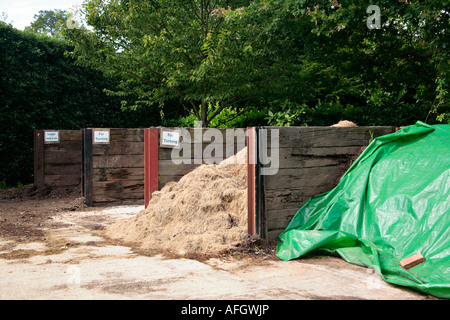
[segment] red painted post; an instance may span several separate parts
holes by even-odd
[[[254,126],[247,129],[247,190],[248,224],[248,235],[255,235],[256,231],[255,218],[256,212],[255,201],[256,197],[255,190],[255,172],[256,156],[255,152],[256,148],[255,130]]]
[[[154,128],[146,128],[144,131],[144,162],[145,160],[144,169],[144,197],[145,207],[146,209],[151,199],[152,193],[158,190],[158,142],[159,144],[158,133],[159,135],[158,129]]]

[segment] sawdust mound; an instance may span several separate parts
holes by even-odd
[[[332,127],[357,127],[357,126],[354,122],[346,120],[342,120],[337,123],[331,126]]]
[[[148,207],[133,217],[119,221],[106,229],[106,236],[126,242],[137,244],[142,249],[147,249],[184,256],[191,256],[200,254],[217,254],[231,249],[242,243],[247,235],[247,191],[246,148],[236,155],[218,164],[202,165],[184,176],[177,182],[171,182],[165,185],[160,191],[154,192]]]

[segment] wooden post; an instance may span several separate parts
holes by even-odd
[[[257,158],[256,149],[256,131],[254,127],[249,127],[251,128],[247,128],[247,197],[248,219],[248,235],[255,235],[256,233],[255,219],[256,213],[255,203],[256,205],[255,173],[256,175],[255,168]]]
[[[84,158],[85,154],[84,153],[84,137],[85,133],[84,133],[86,129],[81,129],[81,194],[84,198],[85,194],[85,178],[84,169],[85,171],[84,164]]]
[[[152,193],[159,189],[158,182],[159,184],[158,168],[158,164],[159,130],[156,128],[146,128],[144,131],[144,162],[145,160],[144,169],[144,199],[145,207],[146,209],[151,199]]]
[[[259,155],[261,154],[262,150],[267,149],[267,133],[264,128],[260,127],[256,127],[255,132],[256,140],[255,163],[255,230],[256,234],[262,238],[267,240],[266,220],[265,213],[265,200],[264,177],[262,174],[262,164],[260,160]]]
[[[82,165],[83,167],[82,171],[84,176],[83,177],[83,186],[85,201],[86,206],[93,206],[93,190],[92,186],[93,170],[93,149],[92,140],[93,142],[92,133],[92,129],[84,129],[82,138],[83,140],[83,161]]]
[[[44,187],[44,130],[35,130],[34,133],[34,184],[38,187]]]

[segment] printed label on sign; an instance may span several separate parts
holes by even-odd
[[[92,142],[97,143],[109,143],[110,133],[109,131],[97,130],[95,130],[94,133],[93,137],[94,141]]]
[[[177,147],[179,144],[179,140],[180,136],[179,132],[175,131],[164,131],[162,132],[161,141],[161,146],[172,147]]]
[[[57,131],[45,131],[44,140],[46,143],[53,142],[59,142],[59,132]]]

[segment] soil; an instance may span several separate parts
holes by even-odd
[[[328,256],[314,256],[294,261],[280,261],[275,255],[275,243],[268,243],[256,238],[247,237],[231,250],[210,254],[196,254],[187,258],[167,255],[158,250],[146,249],[116,240],[105,238],[105,230],[118,221],[135,217],[143,209],[143,205],[110,207],[85,207],[79,191],[61,188],[53,189],[39,189],[31,185],[24,188],[0,191],[0,299],[16,300],[109,299],[194,300],[241,300],[254,299],[270,300],[365,299],[397,299],[424,300],[432,297],[384,283],[366,268],[348,264],[340,258]]]
[[[204,261],[213,257],[233,256],[244,257],[242,256],[269,259],[277,259],[275,255],[275,241],[267,242],[255,237],[243,236],[233,249],[210,252],[191,252],[187,255],[181,255],[170,250],[166,250],[161,247],[151,250],[149,246],[142,247],[142,243],[121,240],[118,236],[114,240],[107,235],[106,230],[118,224],[134,222],[140,213],[144,214],[147,210],[140,210],[138,215],[121,219],[104,224],[105,217],[98,216],[94,213],[102,208],[85,206],[80,189],[67,187],[52,187],[38,188],[33,185],[28,185],[22,188],[15,188],[0,190],[0,239],[21,243],[34,242],[46,242],[49,246],[51,241],[48,230],[67,227],[67,223],[61,222],[57,217],[61,214],[69,212],[92,212],[93,221],[87,223],[83,221],[84,226],[89,229],[97,231],[97,235],[104,237],[109,243],[126,244],[144,255],[153,255],[157,253],[163,253],[168,256],[173,257],[184,256]],[[19,255],[0,254],[0,258],[16,257]],[[53,244],[49,247],[60,247],[60,243]],[[26,256],[22,251],[20,257]],[[54,252],[53,248],[46,253]]]
[[[80,195],[81,193],[79,189],[66,187],[52,187],[39,188],[34,185],[28,185],[22,188],[15,188],[0,190],[0,236],[13,239],[16,241],[30,241],[41,240],[45,237],[45,233],[41,229],[52,224],[52,218],[57,212],[66,211],[73,211],[87,208],[84,204],[84,200]]]

